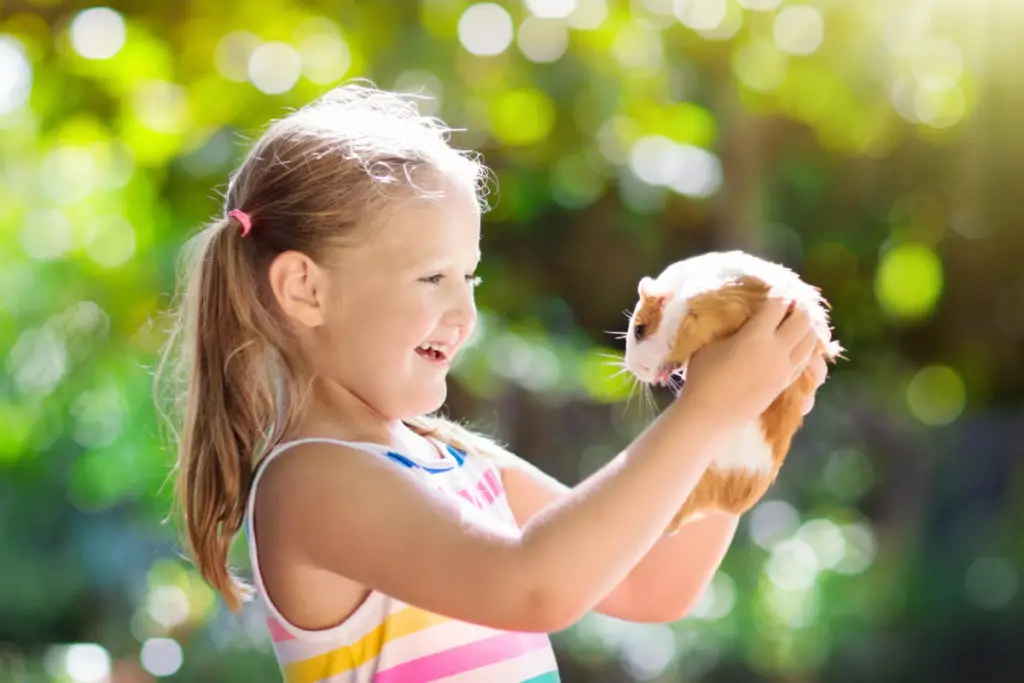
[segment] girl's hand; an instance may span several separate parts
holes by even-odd
[[[683,394],[688,394],[718,414],[725,414],[738,421],[746,422],[759,416],[783,390],[791,384],[809,364],[818,339],[808,313],[779,298],[769,298],[757,313],[730,337],[708,344],[689,361]]]

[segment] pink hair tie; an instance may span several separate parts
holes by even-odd
[[[242,224],[242,237],[245,237],[251,231],[251,219],[245,212],[239,209],[234,209],[228,212],[228,216],[236,219]]]

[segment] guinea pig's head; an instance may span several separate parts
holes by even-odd
[[[647,277],[641,280],[639,290],[640,298],[631,320],[626,341],[626,367],[638,379],[646,383],[665,384],[674,373],[682,371],[693,354],[710,342],[732,334],[755,312],[768,296],[770,288],[764,281],[754,276],[745,275],[717,283],[693,282],[679,292],[658,291],[656,282]]]

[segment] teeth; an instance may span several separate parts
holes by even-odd
[[[444,345],[424,343],[418,347],[420,350],[427,351],[433,350],[439,353],[446,354],[447,345]]]

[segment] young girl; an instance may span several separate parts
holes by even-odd
[[[724,435],[759,414],[810,361],[815,338],[807,315],[775,300],[731,338],[709,347],[692,360],[681,395],[627,449],[598,472],[570,490],[480,435],[432,414],[445,402],[447,370],[474,329],[480,230],[479,186],[485,171],[474,157],[451,149],[441,123],[420,116],[410,101],[369,87],[348,85],[270,125],[229,183],[225,214],[190,240],[179,326],[166,351],[181,379],[178,485],[188,547],[204,577],[235,611],[251,591],[229,573],[226,556],[237,531],[246,532],[256,593],[265,608],[276,657],[289,683],[357,681],[487,681],[493,683],[560,680],[547,633],[568,627],[591,609],[633,621],[680,619],[712,575],[732,538],[736,519],[713,516],[689,525],[670,539],[661,534],[709,464]]]

